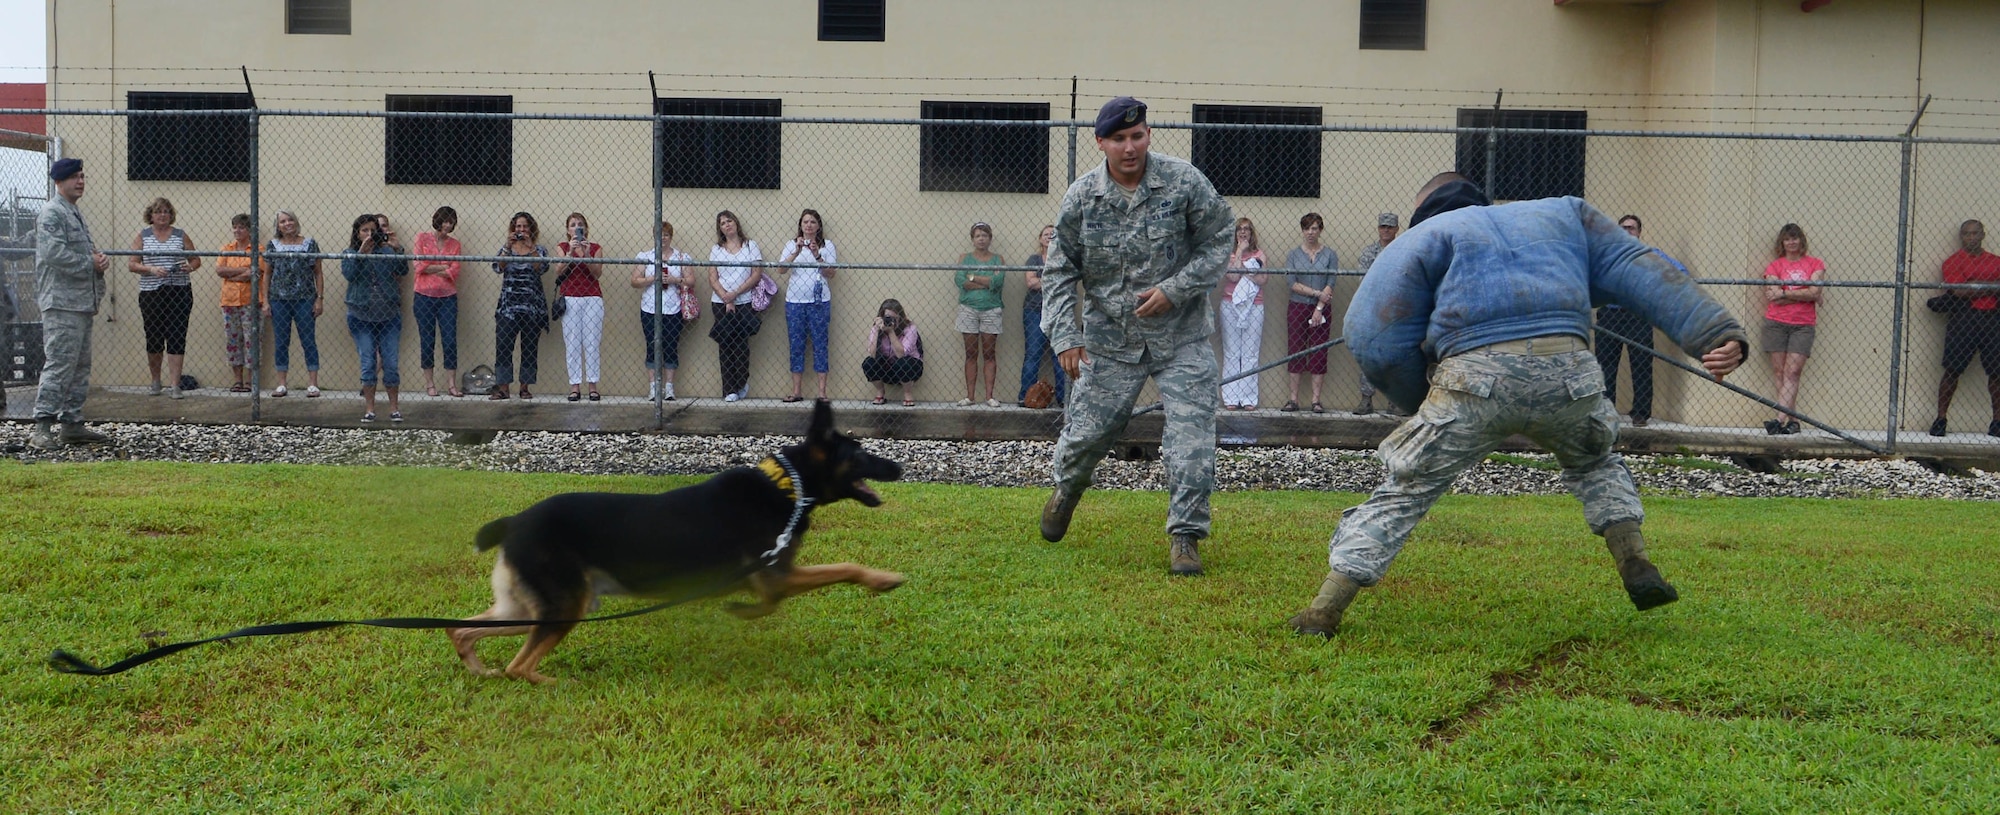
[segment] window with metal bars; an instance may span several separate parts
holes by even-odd
[[[663,187],[682,188],[780,189],[781,176],[782,126],[776,121],[678,121],[667,119],[661,129],[660,149]],[[656,98],[655,113],[663,116],[776,117],[782,116],[782,101],[777,99]]]
[[[512,152],[513,120],[505,118],[390,115],[385,122],[385,182],[391,184],[445,184],[507,186],[512,184]],[[388,95],[385,107],[389,113],[512,113],[512,96],[448,95]]]
[[[326,35],[349,35],[351,31],[351,0],[285,0],[285,34]]]
[[[1586,137],[1557,134],[1514,134],[1499,132],[1495,141],[1495,165],[1488,195],[1495,200],[1526,200],[1563,196],[1583,196],[1585,191]],[[1587,111],[1535,110],[1498,110],[1483,108],[1458,110],[1458,126],[1464,128],[1521,128],[1587,130]],[[1487,135],[1480,132],[1461,132],[1456,139],[1456,171],[1487,187]]]
[[[1193,134],[1190,161],[1203,172],[1223,196],[1320,197],[1322,134],[1316,130],[1265,130],[1197,127]],[[1316,107],[1302,107],[1199,104],[1192,106],[1195,124],[1248,124],[1321,125],[1323,109]]]
[[[1047,125],[966,124],[924,124],[920,130],[920,191],[1047,193],[1050,134]],[[1048,122],[1051,108],[1047,103],[925,101],[921,103],[921,118],[928,120],[991,120]]]
[[[234,115],[152,115],[127,117],[127,179],[137,181],[203,181],[248,182],[251,168],[247,117]],[[159,92],[128,92],[127,108],[134,110],[203,111],[210,110],[246,110],[254,107],[249,93]]]
[[[1426,0],[1360,0],[1360,48],[1366,50],[1426,50]]]
[[[818,40],[823,41],[867,41],[880,42],[885,40],[885,0],[819,0],[819,19]]]

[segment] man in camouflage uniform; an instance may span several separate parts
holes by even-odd
[[[39,449],[56,449],[67,443],[102,443],[107,438],[84,427],[81,416],[91,364],[90,338],[94,318],[105,292],[104,274],[110,259],[96,249],[76,203],[84,192],[85,180],[80,159],[68,158],[56,161],[49,172],[59,194],[44,206],[36,220],[36,293],[42,316],[45,359],[34,413],[35,425],[28,442]],[[60,432],[53,426],[60,420]]]
[[[1399,219],[1395,213],[1379,213],[1378,218],[1378,240],[1365,247],[1359,254],[1357,268],[1365,276],[1382,249],[1388,246],[1394,239],[1399,229]],[[1360,375],[1359,388],[1362,398],[1353,412],[1357,415],[1371,415],[1374,411],[1372,400],[1376,391],[1365,375]]]
[[[1161,450],[1171,496],[1167,526],[1172,574],[1201,574],[1197,543],[1210,533],[1209,499],[1214,480],[1219,365],[1209,337],[1216,329],[1210,295],[1220,281],[1233,241],[1233,212],[1204,175],[1184,160],[1149,152],[1150,136],[1143,102],[1120,96],[1102,107],[1094,130],[1106,163],[1072,183],[1062,202],[1044,272],[1044,328],[1059,363],[1074,383],[1054,457],[1054,489],[1041,515],[1041,534],[1051,542],[1061,540],[1096,466],[1125,427],[1146,379],[1153,378],[1166,408]]]
[[[1556,455],[1567,487],[1582,501],[1590,531],[1605,537],[1630,600],[1641,611],[1676,601],[1677,593],[1645,556],[1640,501],[1630,473],[1613,449],[1619,431],[1616,410],[1603,396],[1603,375],[1588,344],[1592,306],[1615,301],[1655,324],[1718,379],[1737,368],[1748,349],[1745,330],[1689,277],[1580,198],[1555,198],[1492,206],[1480,189],[1453,172],[1437,176],[1419,193],[1411,230],[1383,249],[1350,305],[1344,324],[1348,344],[1366,374],[1395,405],[1416,413],[1378,448],[1388,478],[1364,504],[1346,510],[1329,546],[1329,572],[1313,602],[1290,621],[1299,633],[1332,636],[1358,591],[1381,580],[1413,528],[1456,479],[1514,433],[1525,435]]]

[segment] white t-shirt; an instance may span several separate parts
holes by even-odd
[[[752,268],[745,266],[716,266],[719,287],[711,291],[711,302],[721,304],[720,293],[724,290],[732,290],[741,286],[751,276]],[[749,240],[735,253],[729,252],[719,245],[712,245],[709,258],[710,262],[756,262],[764,260],[760,249],[754,240]],[[747,289],[733,301],[738,305],[750,303],[752,293]]]
[[[647,261],[646,274],[651,283],[640,292],[639,305],[642,313],[652,314],[660,285],[658,266],[652,262],[656,256],[653,250],[648,250],[637,255],[638,259]],[[681,306],[680,286],[668,286],[662,300],[664,314],[680,314]],[[675,247],[668,256],[668,276],[682,277],[686,274],[677,263],[692,260],[691,256]]]
[[[830,302],[830,292],[818,267],[835,265],[837,254],[833,243],[827,240],[818,251],[817,261],[810,249],[798,248],[796,240],[787,242],[780,250],[778,260],[783,263],[785,255],[797,252],[792,262],[806,265],[792,265],[785,299],[786,303]]]

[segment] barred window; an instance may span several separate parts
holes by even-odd
[[[1316,130],[1292,130],[1280,131],[1198,127],[1194,132],[1190,161],[1205,174],[1223,196],[1320,197],[1322,134]],[[1321,125],[1323,110],[1318,107],[1299,107],[1196,104],[1193,108],[1195,124],[1252,124]]]
[[[663,187],[684,188],[780,189],[781,176],[781,124],[774,121],[720,122],[666,120],[661,129],[660,149]],[[783,113],[780,99],[660,98],[655,103],[655,115],[676,116],[780,117]]]
[[[885,40],[885,0],[819,0],[819,21],[818,40],[823,41],[869,41],[880,42]]]
[[[248,182],[252,158],[249,148],[247,117],[230,115],[158,115],[127,117],[127,179],[137,181],[201,181]],[[132,110],[204,111],[209,110],[248,110],[254,106],[249,93],[155,92],[128,92],[127,107]]]
[[[1366,50],[1426,50],[1426,0],[1360,0],[1360,48]]]
[[[1046,126],[974,124],[926,124],[920,127],[920,191],[1047,193],[1050,132]],[[1020,103],[925,101],[921,103],[921,118],[928,120],[992,120],[1048,122],[1051,114],[1048,103]]]
[[[391,115],[385,121],[385,182],[391,184],[446,184],[508,186],[512,184],[512,120],[504,118],[406,117]],[[512,113],[512,96],[444,95],[388,95],[385,109],[390,113]]]
[[[285,0],[285,34],[349,35],[351,31],[351,0]]]
[[[1554,134],[1510,134],[1502,132],[1497,138],[1492,187],[1486,193],[1495,200],[1526,200],[1563,196],[1584,196],[1585,186],[1585,137]],[[1533,110],[1502,110],[1482,109],[1459,109],[1457,126],[1467,128],[1487,127],[1587,130],[1587,111]],[[1456,141],[1456,171],[1485,186],[1487,174],[1485,133],[1461,132]]]

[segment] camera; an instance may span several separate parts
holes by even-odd
[[[583,227],[579,226],[572,229],[573,241],[582,242],[585,236],[585,231]]]
[[[517,231],[513,233],[512,240],[525,242],[527,239],[526,233]]]

